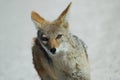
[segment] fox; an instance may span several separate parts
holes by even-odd
[[[58,18],[52,21],[49,21],[40,16],[37,12],[33,11],[32,10],[31,17],[31,18],[37,29],[37,37],[34,38],[34,43],[32,47],[32,51],[33,61],[34,66],[38,74],[38,75],[41,79],[42,80],[90,80],[90,66],[87,53],[86,46],[84,42],[75,35],[71,33],[69,27],[69,23],[67,19],[66,19],[68,15],[72,2],[70,2],[68,6],[63,11]]]

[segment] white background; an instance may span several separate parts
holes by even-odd
[[[36,30],[31,20],[31,11],[33,10],[37,12],[46,19],[49,20],[53,20],[57,18],[60,13],[64,10],[70,1],[70,0],[0,0],[0,80],[39,80],[39,78],[33,66],[32,61],[31,47],[32,45],[32,38],[36,36]],[[75,34],[84,40],[88,47],[87,51],[89,56],[91,67],[91,72],[92,80],[120,80],[120,0],[71,0],[73,2],[71,8],[70,15],[69,19],[71,32]]]

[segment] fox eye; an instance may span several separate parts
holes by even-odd
[[[60,39],[62,36],[62,34],[59,34],[56,38],[56,39]]]
[[[41,38],[42,41],[48,41],[48,39],[46,35],[42,35]]]
[[[48,41],[48,39],[49,38],[45,37],[40,38],[44,41]]]

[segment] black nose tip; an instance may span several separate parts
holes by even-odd
[[[52,48],[51,47],[50,52],[52,52],[54,55],[56,51],[56,48]]]

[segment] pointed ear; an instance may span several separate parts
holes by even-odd
[[[66,9],[61,13],[57,20],[64,22],[68,21],[66,19],[66,18],[68,14],[70,7],[72,3],[73,2],[70,2]]]
[[[39,15],[39,14],[34,11],[32,11],[31,15],[31,19],[32,19],[36,26],[40,28],[41,26],[45,21],[46,20]]]

